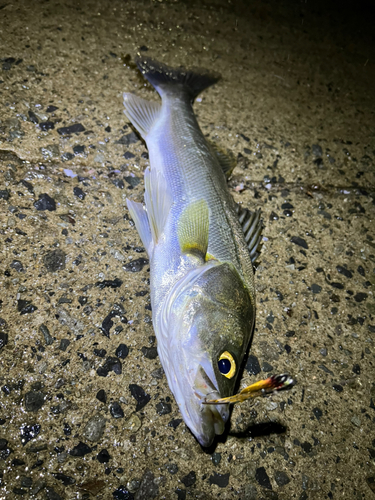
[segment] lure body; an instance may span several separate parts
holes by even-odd
[[[151,168],[145,171],[145,205],[128,200],[129,209],[150,259],[150,275],[153,324],[157,340],[159,356],[169,384],[186,424],[204,447],[210,445],[216,434],[221,434],[229,417],[228,405],[202,405],[206,399],[214,400],[232,395],[242,360],[251,339],[255,314],[255,297],[252,261],[235,204],[228,190],[222,160],[202,134],[192,108],[192,101],[201,90],[216,82],[216,76],[171,68],[144,57],[136,62],[144,75],[154,86],[162,98],[161,104],[144,100],[131,94],[124,94],[125,113],[145,140],[148,148]],[[248,231],[247,240],[253,239],[253,247],[259,243],[259,226],[254,222]]]

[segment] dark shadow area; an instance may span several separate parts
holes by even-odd
[[[287,431],[287,427],[278,422],[262,422],[255,424],[251,425],[243,431],[239,432],[231,432],[227,435],[241,439],[246,438],[253,438],[272,435],[273,434],[282,434]]]
[[[227,429],[222,435],[216,437],[214,441],[211,446],[207,447],[201,447],[203,452],[208,455],[212,455],[216,450],[219,444],[221,443],[225,444],[229,436],[239,439],[257,438],[262,437],[269,436],[273,434],[283,434],[287,431],[287,427],[278,422],[260,422],[253,424],[249,425],[244,431],[236,432],[231,432]],[[226,427],[228,428],[230,425],[230,420],[229,420]]]

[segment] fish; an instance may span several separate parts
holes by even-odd
[[[193,102],[201,92],[217,82],[220,77],[217,73],[199,69],[175,68],[141,55],[134,59],[140,71],[161,97],[161,101],[150,101],[129,92],[123,94],[124,111],[127,118],[145,141],[148,149],[150,165],[144,172],[144,204],[127,198],[127,206],[150,260],[150,277],[152,320],[157,342],[158,354],[171,391],[187,426],[203,447],[210,447],[216,436],[223,433],[230,416],[229,403],[204,403],[232,396],[239,376],[244,358],[252,340],[256,309],[253,263],[258,255],[262,225],[259,211],[250,211],[237,205],[228,189],[227,178],[233,168],[233,160],[206,139],[200,128],[193,110]]]

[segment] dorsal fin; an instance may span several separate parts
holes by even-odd
[[[246,244],[247,244],[253,264],[257,258],[261,254],[257,251],[262,238],[261,233],[263,225],[260,216],[261,212],[260,209],[252,212],[246,208],[241,207],[239,204],[236,204],[236,210],[238,214],[239,220],[244,233]]]
[[[222,169],[222,170],[226,177],[228,179],[232,173],[236,165],[236,159],[233,153],[230,151],[220,147],[216,143],[209,141],[207,141],[216,157]]]

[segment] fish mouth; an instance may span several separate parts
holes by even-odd
[[[202,428],[201,432],[196,434],[196,436],[201,445],[205,447],[210,446],[216,435],[221,435],[224,431],[226,423],[229,417],[228,405],[202,405],[203,402],[208,399],[216,399],[220,398],[220,394],[218,388],[212,379],[207,373],[201,365],[196,379],[194,395],[200,400],[200,417],[202,422],[201,426]]]
[[[205,421],[205,426],[209,428],[214,428],[214,435],[220,435],[224,432],[226,420],[226,416],[221,413],[216,406],[210,405],[212,407],[207,407],[203,412],[203,417]]]

